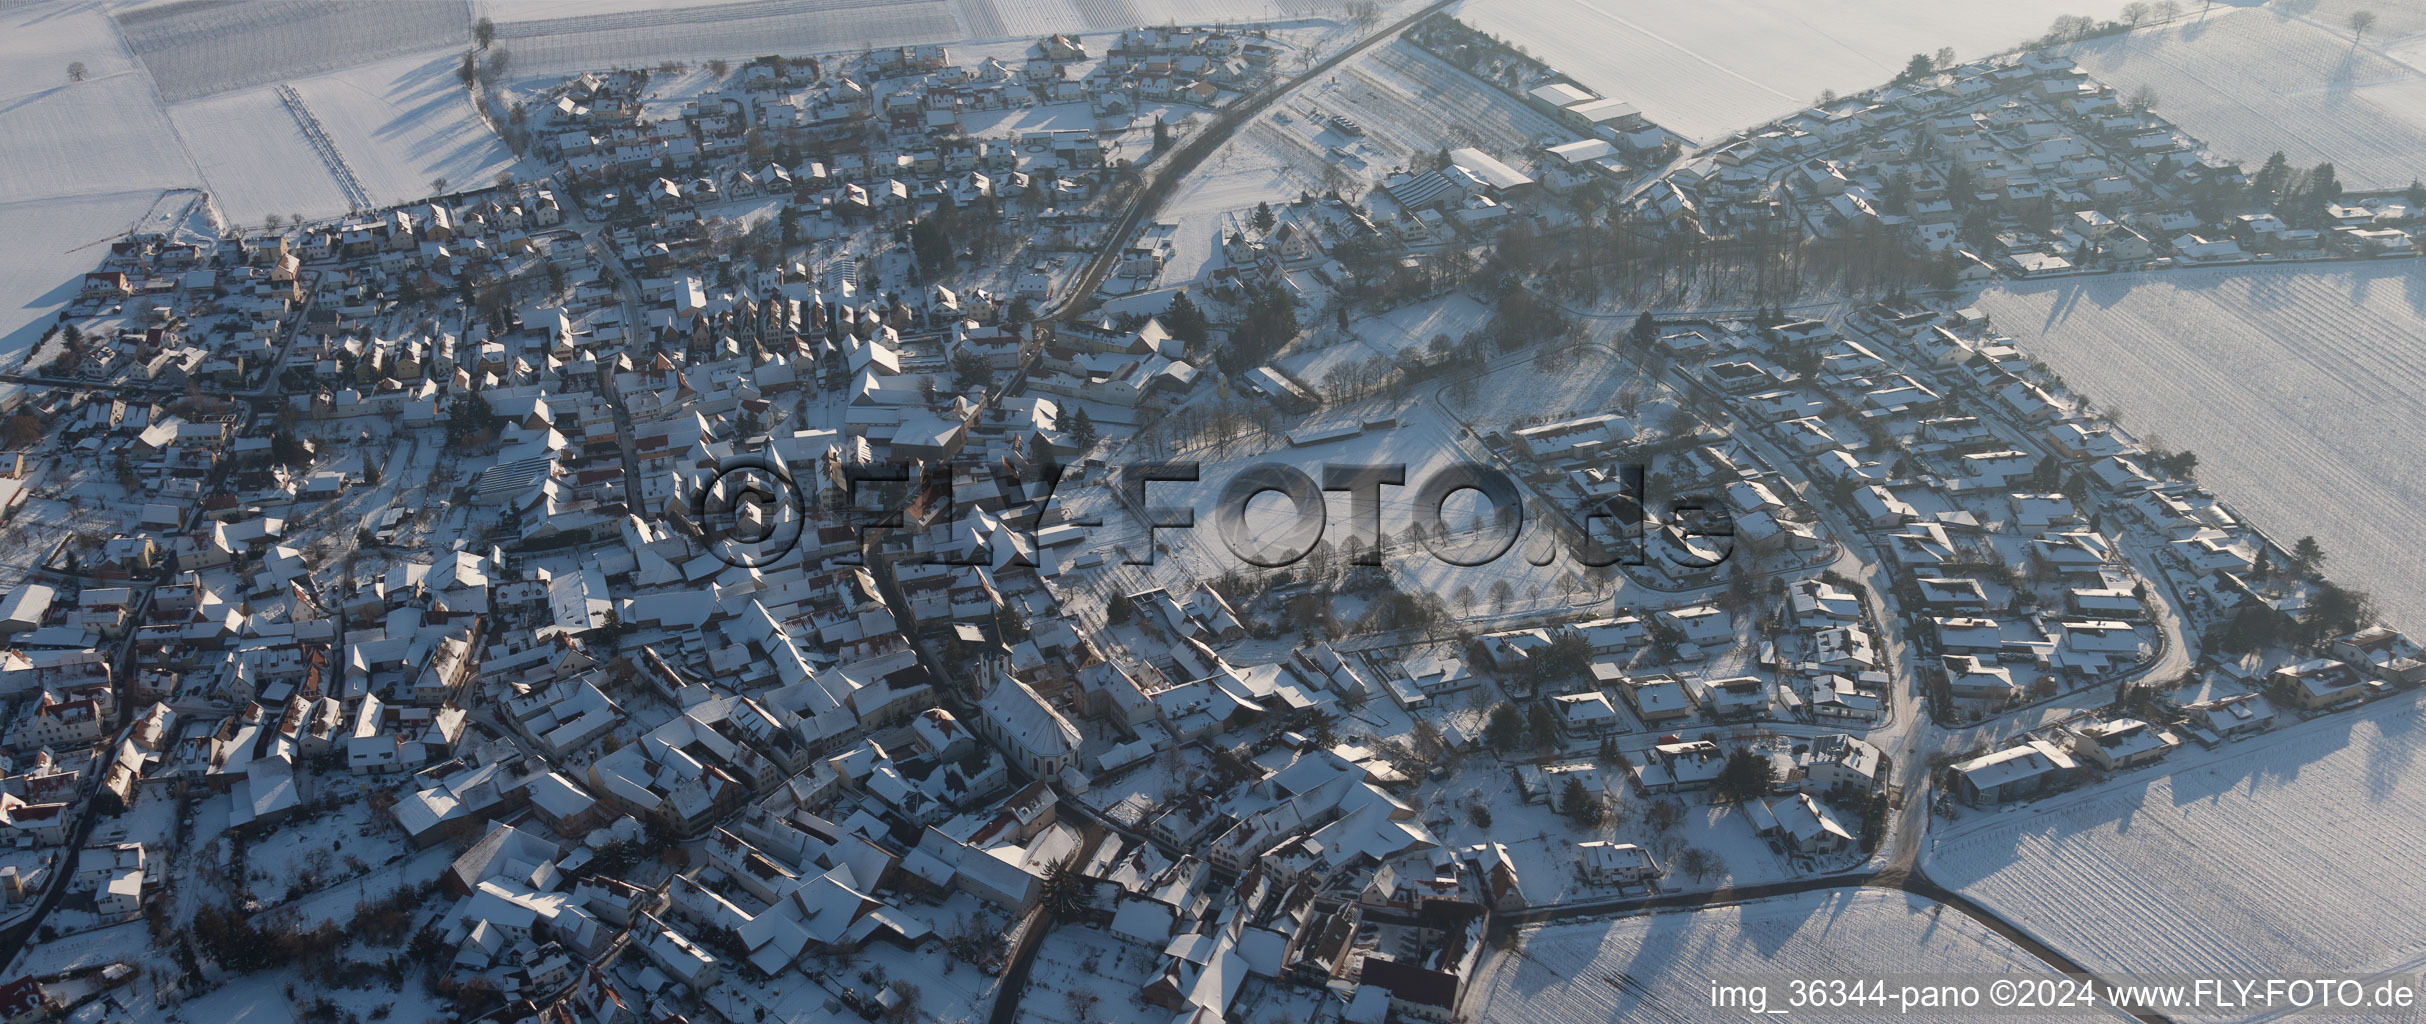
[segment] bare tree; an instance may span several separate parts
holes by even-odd
[[[1692,876],[1697,883],[1706,881],[1713,877],[1726,875],[1727,870],[1723,861],[1717,854],[1699,847],[1687,847],[1676,856],[1676,867]]]
[[[1958,63],[1956,52],[1952,46],[1945,46],[1935,52],[1933,64],[1941,70],[1951,68]]]
[[[79,60],[69,63],[66,70],[71,82],[80,82],[85,80],[87,73],[87,66]]]
[[[2159,101],[2158,93],[2150,83],[2142,83],[2131,92],[2126,100],[2126,107],[2133,113],[2144,113],[2153,108]]]
[[[2353,29],[2354,37],[2353,43],[2355,47],[2363,35],[2376,24],[2377,16],[2372,10],[2360,10],[2352,13],[2349,17],[2349,25]]]

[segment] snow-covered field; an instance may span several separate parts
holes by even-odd
[[[347,197],[309,143],[300,126],[270,85],[179,104],[168,113],[223,216],[231,223],[251,227],[259,224],[267,214],[319,217],[340,214],[349,208]]]
[[[165,189],[198,184],[198,177],[151,92],[149,80],[137,70],[71,83],[60,68],[41,67],[41,88],[32,90],[0,90],[0,202],[139,189]]]
[[[81,275],[94,268],[104,247],[92,244],[107,240],[140,218],[165,196],[155,189],[142,189],[109,193],[33,199],[0,204],[0,237],[9,240],[0,250],[0,366],[14,372],[21,354],[31,351],[55,311],[75,296]]]
[[[2415,870],[2415,852],[2426,839],[2426,787],[2416,784],[2426,746],[2426,714],[2414,696],[2399,696],[2354,713],[2298,724],[2214,751],[2184,750],[2155,772],[2131,773],[2094,791],[2051,798],[2026,809],[1967,818],[1934,842],[1924,865],[1932,879],[1964,892],[2084,965],[2100,972],[2301,973],[2407,970],[2426,963],[2425,878]]]
[[[1984,926],[1922,898],[1894,892],[1863,889],[1819,892],[1702,910],[1527,928],[1522,953],[1494,955],[1478,969],[1465,1008],[1472,1018],[1485,1024],[1573,1024],[1625,1020],[1653,1020],[1678,1024],[1756,1019],[1742,1008],[1713,1008],[1709,988],[1714,979],[1742,976],[1813,978],[1927,973],[2052,975],[2051,970]],[[1892,1019],[1960,1021],[1969,1018],[1916,1010]],[[1772,1012],[1784,1011],[1782,986],[1770,995]],[[2071,1019],[2112,1019],[2084,1012]],[[1858,1012],[1837,1019],[1861,1019]]]
[[[744,58],[771,53],[804,54],[852,51],[881,46],[941,42],[964,38],[961,25],[947,0],[777,0],[764,4],[718,4],[670,10],[638,9],[497,21],[497,41],[511,52],[514,66],[526,72],[566,72],[616,66],[653,66],[666,59]]]
[[[2199,454],[2199,480],[2283,544],[2313,533],[2332,559],[2327,572],[2343,583],[2374,593],[2382,612],[2398,627],[2426,628],[2426,465],[2418,456],[2426,441],[2426,265],[2403,261],[2326,267],[2217,268],[1998,286],[1979,299],[1997,325],[2147,440],[2150,435]]]
[[[162,2],[120,10],[114,16],[125,39],[149,69],[164,99],[172,103],[338,69],[401,53],[439,49],[458,50],[470,45],[472,20],[462,0],[381,0],[375,3],[204,4]]]
[[[456,54],[442,53],[400,57],[293,83],[371,197],[378,203],[404,202],[432,195],[431,180],[444,176],[454,191],[487,186],[498,173],[513,167],[515,158],[499,137],[487,128],[455,74]]]
[[[2331,160],[2344,186],[2355,188],[2399,188],[2419,176],[2426,150],[2426,47],[2388,56],[2373,45],[2354,45],[2344,15],[2328,22],[2313,16],[2301,18],[2280,4],[2184,19],[2173,25],[2089,41],[2071,48],[2073,57],[2094,77],[2126,93],[2148,85],[2158,96],[2156,110],[2224,156],[2239,159],[2251,169],[2278,149],[2300,167]],[[2417,32],[2419,19],[2404,16],[2397,22]]]
[[[598,5],[561,0],[477,0],[476,12],[495,19],[499,38],[521,71],[554,73],[613,66],[653,66],[662,60],[741,59],[773,53],[792,55],[848,52],[886,46],[935,43],[1027,42],[1054,32],[1103,34],[1142,25],[1274,22],[1329,24],[1320,41],[1333,46],[1348,26],[1339,0],[771,0],[762,4],[705,0],[606,0]],[[1391,20],[1420,5],[1420,0],[1390,0],[1379,5],[1383,21]]]
[[[1651,121],[1703,143],[1809,105],[1823,89],[1847,93],[1875,86],[1897,74],[1911,55],[1951,46],[1965,59],[2003,51],[2044,32],[2059,15],[2115,16],[2120,0],[2019,0],[1990,4],[1952,4],[1931,0],[1705,0],[1693,3],[1631,4],[1610,0],[1469,0],[1453,10],[1469,24],[1513,42],[1603,95],[1635,103]]]

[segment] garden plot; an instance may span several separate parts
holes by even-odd
[[[433,179],[445,177],[450,191],[487,187],[498,173],[515,167],[515,157],[481,118],[455,75],[453,54],[422,55],[388,60],[293,83],[375,203],[407,202],[434,194]]]
[[[2353,46],[2348,30],[2285,17],[2272,10],[2250,8],[2072,46],[2070,54],[2093,77],[2128,94],[2146,85],[2158,95],[2156,110],[2221,156],[2238,159],[2252,169],[2277,150],[2302,167],[2330,160],[2346,188],[2399,188],[2414,180],[2426,158],[2426,76],[2415,66],[2388,58],[2367,46]]]
[[[1158,1012],[1135,997],[1154,978],[1162,961],[1160,951],[1131,943],[1100,929],[1065,925],[1048,932],[1040,942],[1016,1019],[1021,1024],[1084,1024],[1091,1021],[1144,1019]]]
[[[327,987],[294,968],[284,968],[239,978],[166,1009],[167,1020],[221,1024],[294,1024],[329,1019],[312,1013],[309,1004],[323,998],[334,1006],[338,1019],[391,1020],[401,1022],[447,1020],[449,1007],[422,985],[412,981],[392,990],[375,970],[363,972],[364,987]],[[164,973],[175,970],[175,962],[164,957]],[[284,994],[291,990],[298,994],[294,998]]]
[[[1381,357],[1392,359],[1424,351],[1436,337],[1445,335],[1454,343],[1489,322],[1491,311],[1463,293],[1408,305],[1352,321],[1348,333],[1326,332],[1310,337],[1282,361],[1284,367],[1302,379],[1319,387],[1326,374],[1345,364]]]
[[[2332,559],[2327,571],[2340,582],[2375,594],[2381,612],[2397,627],[2426,629],[2426,463],[2416,456],[2426,443],[2426,267],[2403,261],[2332,267],[2218,268],[1998,286],[1979,299],[1998,327],[2104,408],[2118,411],[2133,432],[2197,451],[2199,480],[2283,545],[2314,534]]]
[[[1815,978],[1925,973],[2050,975],[2054,972],[1978,922],[1916,896],[1879,890],[1849,889],[1782,897],[1714,909],[1534,927],[1524,931],[1521,951],[1494,955],[1476,971],[1466,1006],[1475,1020],[1489,1024],[1572,1024],[1624,1020],[1655,1020],[1677,1024],[1755,1019],[1742,1008],[1716,1008],[1708,991],[1713,979],[1744,976]],[[1897,1015],[1892,1010],[1878,1014],[1853,1013],[1839,1019],[1875,1018],[1922,1021],[1963,1021],[1975,1018],[1923,1010]],[[1784,1012],[1783,983],[1770,993],[1769,1013]],[[2118,1016],[2085,1011],[2065,1019],[2112,1020]]]
[[[2295,725],[2212,752],[2184,750],[2158,769],[2128,774],[2092,791],[2043,799],[2030,808],[1970,817],[1933,841],[1924,866],[1932,879],[1965,893],[2086,967],[2100,972],[2304,975],[2315,973],[2408,970],[2426,963],[2426,926],[2415,910],[2426,903],[2426,878],[2414,870],[2415,852],[2426,839],[2426,786],[2416,785],[2426,744],[2426,722],[2416,697],[2405,695],[2353,712]]]
[[[350,203],[273,87],[265,86],[179,104],[168,113],[221,213],[230,225],[259,225],[267,215],[329,217],[348,212]]]
[[[1615,796],[1615,821],[1586,827],[1544,803],[1525,803],[1508,766],[1480,758],[1468,758],[1453,778],[1421,791],[1420,815],[1444,848],[1457,849],[1492,843],[1505,845],[1529,905],[1546,906],[1643,894],[1642,887],[1591,886],[1580,880],[1578,842],[1603,841],[1637,844],[1652,852],[1668,873],[1658,881],[1661,892],[1705,890],[1721,885],[1739,887],[1785,881],[1797,876],[1791,866],[1754,832],[1750,816],[1733,805],[1708,805],[1700,794],[1646,797],[1633,793],[1620,767],[1611,766],[1602,784]],[[1677,868],[1677,853],[1694,848],[1715,857],[1715,871],[1699,879]],[[1672,830],[1662,834],[1647,821],[1650,806],[1662,802],[1679,804],[1684,812]]]
[[[1703,143],[1808,106],[1823,89],[1846,94],[1875,86],[1898,74],[1911,55],[1950,46],[1965,60],[2003,51],[2046,30],[2058,15],[2115,16],[2121,0],[2022,0],[1993,4],[1948,4],[1927,0],[1724,0],[1671,4],[1628,4],[1610,0],[1471,0],[1454,11],[1471,25],[1509,40],[1602,95],[1634,103],[1655,123]]]
[[[343,68],[402,53],[437,50],[459,52],[471,43],[471,17],[462,0],[381,0],[375,3],[337,2],[263,4],[156,3],[119,11],[114,15],[124,37],[158,83],[160,97],[173,103]]]

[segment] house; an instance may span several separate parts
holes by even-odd
[[[1660,876],[1661,870],[1649,852],[1634,844],[1595,840],[1578,844],[1580,868],[1586,882],[1593,885],[1617,885],[1644,884]]]
[[[2009,670],[1996,661],[1969,654],[1948,654],[1942,656],[1949,691],[1954,697],[2002,702],[2019,698],[2025,692],[2013,679]]]
[[[1559,717],[1558,723],[1561,734],[1572,739],[1596,739],[1625,731],[1624,720],[1605,694],[1597,689],[1585,693],[1560,695],[1553,698]]]
[[[2265,731],[2271,728],[2276,716],[2275,710],[2265,697],[2253,692],[2245,692],[2184,705],[2183,710],[2193,722],[2220,738],[2236,738]]]
[[[2313,659],[2276,669],[2268,678],[2268,696],[2306,710],[2317,710],[2343,706],[2363,700],[2374,691],[2364,676],[2345,662],[2332,659]]]
[[[1637,790],[1645,794],[1707,789],[1724,768],[1725,756],[1717,744],[1708,740],[1699,740],[1658,744],[1653,749],[1651,756],[1630,767]]]
[[[2069,753],[2046,740],[2032,739],[2020,744],[1957,763],[1952,769],[1952,790],[1957,797],[1975,805],[1992,805],[2031,797],[2069,783],[2077,770],[2077,763]]]
[[[2075,753],[2107,770],[2120,770],[2154,762],[2179,745],[2179,740],[2170,733],[2155,728],[2140,720],[2124,718],[2082,725],[2074,729],[2075,737],[2072,747]]]
[[[1713,605],[1698,605],[1689,607],[1663,610],[1657,613],[1656,618],[1679,634],[1683,642],[1701,645],[1722,643],[1732,640],[1734,633],[1733,623],[1727,612]]]
[[[649,962],[696,992],[703,992],[715,985],[722,973],[722,962],[713,954],[693,940],[667,926],[652,915],[644,916],[648,930],[635,929],[634,941]]]
[[[2384,625],[2375,625],[2329,641],[2327,651],[2329,655],[2350,664],[2370,666],[2375,672],[2396,677],[2413,675],[2419,671],[2421,658],[2426,657],[2415,644],[2398,631]]]
[[[11,592],[5,599],[0,599],[0,633],[24,632],[40,627],[57,595],[56,589],[47,585],[28,583]]]
[[[1862,739],[1841,733],[1818,736],[1795,754],[1795,766],[1805,790],[1817,790],[1824,793],[1841,788],[1867,793],[1877,786],[1886,767],[1885,755],[1875,746]]]
[[[1663,722],[1690,717],[1699,709],[1694,691],[1675,676],[1663,676],[1622,679],[1621,691],[1640,719],[1647,724]]]
[[[1839,823],[1806,791],[1763,805],[1756,802],[1747,807],[1764,807],[1766,815],[1754,814],[1756,830],[1781,841],[1790,852],[1805,854],[1834,854],[1853,848],[1856,844],[1855,837]]]

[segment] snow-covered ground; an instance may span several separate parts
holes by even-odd
[[[409,980],[399,989],[390,989],[381,978],[369,980],[365,988],[326,988],[303,977],[302,971],[282,969],[261,974],[236,977],[220,988],[156,1013],[172,1024],[294,1024],[314,1018],[297,1010],[312,1000],[327,999],[348,1019],[387,1020],[402,1024],[449,1019],[446,1006],[429,994],[418,980]]]
[[[1420,352],[1438,336],[1445,335],[1455,342],[1488,323],[1492,312],[1476,300],[1458,293],[1441,298],[1406,305],[1382,313],[1352,320],[1348,332],[1326,332],[1318,337],[1319,345],[1300,344],[1282,363],[1283,367],[1307,382],[1320,386],[1325,375],[1340,366],[1378,356],[1396,358],[1403,352]]]
[[[268,215],[322,217],[344,213],[349,207],[348,198],[309,143],[301,127],[271,85],[223,94],[178,105],[167,112],[223,215],[229,223],[253,228]]]
[[[2019,0],[1990,4],[1950,4],[1932,0],[1705,0],[1693,3],[1631,4],[1608,0],[1468,0],[1453,11],[1468,23],[1516,44],[1604,96],[1634,102],[1655,123],[1703,143],[1809,105],[1822,90],[1850,93],[1880,84],[1900,71],[1911,55],[1950,46],[1966,59],[2003,51],[2044,32],[2058,15],[2113,17],[2123,5],[2119,0]]]
[[[2426,878],[2414,870],[2415,852],[2426,839],[2426,788],[2416,784],[2426,746],[2426,715],[2415,696],[2400,696],[2352,713],[2296,724],[2210,752],[2188,747],[2157,768],[2126,774],[2094,790],[2049,798],[2022,809],[1969,816],[1934,838],[1924,864],[1930,878],[1969,895],[2067,955],[2100,972],[2284,974],[2408,970],[2426,963],[2426,924],[2414,911],[2426,902]]]
[[[1590,841],[1633,843],[1653,852],[1668,872],[1659,881],[1660,892],[1675,892],[1782,882],[1799,876],[1792,865],[1755,832],[1749,814],[1735,805],[1712,805],[1703,795],[1647,796],[1634,793],[1617,766],[1610,765],[1600,784],[1615,798],[1611,820],[1587,828],[1543,802],[1526,804],[1516,785],[1511,766],[1479,755],[1461,762],[1454,777],[1420,791],[1421,817],[1446,848],[1459,849],[1487,843],[1505,844],[1529,906],[1548,906],[1643,894],[1643,888],[1588,885],[1579,878],[1579,843]],[[1675,867],[1676,854],[1686,849],[1698,849],[1716,858],[1717,870],[1699,880]],[[1648,821],[1654,803],[1678,804],[1684,812],[1671,832],[1662,833]],[[1639,749],[1640,737],[1631,735],[1623,740]],[[1486,817],[1478,820],[1471,811],[1483,807]],[[1588,750],[1579,759],[1592,759]]]
[[[2354,46],[2344,13],[2329,21],[2278,3],[2265,7],[2188,17],[2172,25],[2089,41],[2072,48],[2072,55],[2092,76],[2127,93],[2146,85],[2158,94],[2156,110],[2224,156],[2239,159],[2252,169],[2278,149],[2299,167],[2331,160],[2343,185],[2355,188],[2399,188],[2420,175],[2426,142],[2426,43],[2392,43],[2389,56],[2373,43],[2394,38],[2390,32]],[[2417,17],[2399,17],[2388,29],[2415,32],[2422,26]]]
[[[154,98],[147,77],[132,71],[70,83],[61,69],[46,66],[39,69],[44,88],[0,98],[0,175],[0,202],[145,188],[164,189],[196,184],[197,176]]]
[[[384,204],[415,200],[433,194],[432,179],[445,176],[452,191],[487,187],[498,173],[514,168],[515,158],[499,137],[485,125],[456,75],[457,54],[439,53],[395,58],[293,83],[373,200]]]
[[[1047,933],[1039,947],[1026,990],[1022,993],[1017,1020],[1022,1024],[1083,1024],[1088,1021],[1148,1019],[1159,1014],[1153,1007],[1135,998],[1142,987],[1153,980],[1160,965],[1158,954],[1094,927],[1061,926]]]
[[[470,45],[472,20],[462,0],[381,0],[377,3],[287,4],[223,4],[151,3],[120,10],[113,15],[124,38],[158,82],[160,96],[173,103],[357,65],[397,54],[443,49],[458,51]]]
[[[2199,454],[2198,479],[2282,544],[2313,533],[2333,560],[2327,569],[2339,582],[2371,592],[2393,625],[2426,629],[2426,502],[2426,404],[2426,265],[2402,262],[2321,267],[2222,268],[2004,285],[1988,290],[1978,302],[1997,326],[2135,432]]]
[[[50,197],[0,203],[0,237],[9,240],[0,250],[0,367],[15,372],[20,355],[32,351],[42,331],[53,322],[53,313],[74,297],[82,274],[93,269],[106,247],[101,245],[149,212],[163,197],[178,195],[150,188],[102,193]]]
[[[895,0],[873,3],[844,0],[782,0],[767,4],[724,4],[668,10],[637,9],[536,18],[499,18],[496,23],[497,41],[511,53],[514,66],[526,72],[566,73],[605,67],[652,67],[664,60],[696,60],[717,57],[741,59],[769,53],[810,54],[957,40],[968,36],[947,0]]]
[[[1961,914],[1908,894],[1864,889],[1808,893],[1704,910],[1527,928],[1521,952],[1493,954],[1478,970],[1464,1009],[1482,1024],[1574,1024],[1622,1020],[1653,1020],[1676,1023],[1757,1019],[1743,1008],[1714,1008],[1709,986],[1732,976],[1816,978],[1918,973],[2051,975],[2055,973],[2007,940]],[[1922,1010],[1897,1016],[1890,1010],[1875,1019],[1958,1022],[1972,1018]],[[1785,1012],[1783,985],[1771,993],[1770,1012]],[[2114,1019],[2085,1011],[2066,1019]],[[1856,1012],[1839,1019],[1873,1016]]]

